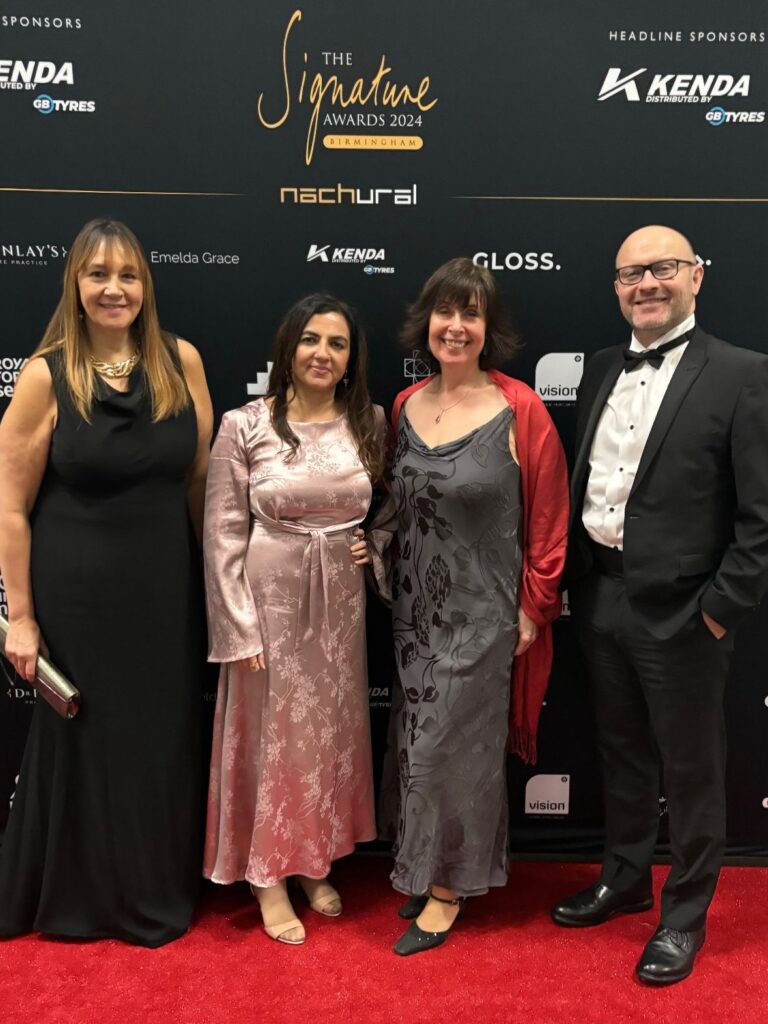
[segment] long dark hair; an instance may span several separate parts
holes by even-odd
[[[400,333],[400,341],[408,350],[420,350],[424,360],[435,373],[440,371],[440,364],[431,353],[428,343],[428,324],[433,310],[444,301],[463,309],[475,301],[486,319],[485,347],[479,361],[480,369],[498,368],[514,356],[520,348],[519,337],[510,323],[502,303],[494,277],[487,269],[476,265],[468,257],[457,257],[441,265],[426,281],[417,300],[408,308],[405,321]]]
[[[317,314],[338,313],[346,319],[350,333],[350,353],[346,376],[349,382],[347,386],[341,381],[336,387],[336,400],[344,405],[346,416],[362,463],[374,484],[384,475],[385,457],[381,439],[377,436],[374,415],[367,384],[367,371],[368,357],[365,335],[357,313],[347,304],[329,294],[315,293],[301,299],[291,307],[278,328],[273,345],[273,365],[270,375],[267,395],[272,398],[271,418],[274,429],[289,449],[287,460],[294,458],[301,442],[287,421],[288,393],[292,386],[291,371],[294,354],[308,321]]]

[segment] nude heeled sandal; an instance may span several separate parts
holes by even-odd
[[[300,921],[295,917],[276,925],[267,925],[263,920],[264,911],[261,906],[260,894],[265,891],[250,883],[250,889],[259,904],[262,915],[263,928],[267,935],[273,940],[290,945],[302,945],[306,940],[306,935]],[[288,938],[287,933],[297,928],[301,929],[302,933],[301,938]],[[286,896],[286,900],[290,906],[284,883],[279,882],[272,888],[281,887]]]
[[[296,876],[297,880],[305,895],[312,910],[327,917],[337,917],[341,915],[343,909],[340,895],[326,879],[311,879],[304,876]],[[325,884],[325,892],[317,893],[315,887]],[[308,888],[315,891],[314,898]]]

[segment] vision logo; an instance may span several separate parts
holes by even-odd
[[[247,383],[247,395],[260,396],[267,394],[269,378],[273,366],[273,362],[267,362],[267,372],[257,372],[257,378],[256,382],[251,382]]]
[[[610,68],[600,89],[598,97],[599,102],[612,97],[623,91],[627,100],[634,102],[640,102],[640,96],[635,79],[646,71],[646,68],[641,68],[621,78],[621,68]]]
[[[538,361],[535,373],[535,391],[545,403],[575,403],[579,384],[583,373],[584,357],[583,353],[548,353]]]
[[[538,774],[529,779],[526,785],[525,796],[525,814],[530,815],[568,815],[570,799],[570,775]]]

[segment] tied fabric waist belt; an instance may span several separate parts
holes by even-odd
[[[594,541],[590,541],[590,548],[592,553],[595,566],[600,573],[615,577],[624,577],[623,556],[623,552],[618,549],[599,544]]]

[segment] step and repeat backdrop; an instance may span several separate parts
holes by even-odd
[[[668,223],[689,235],[705,272],[698,317],[708,331],[749,348],[768,351],[765,287],[768,196],[766,187],[767,21],[762,0],[656,2],[569,4],[555,0],[420,0],[304,0],[135,3],[121,9],[75,0],[1,0],[0,22],[0,412],[55,306],[68,247],[84,221],[105,214],[125,220],[141,238],[152,266],[163,325],[196,344],[204,359],[217,416],[265,392],[272,336],[286,308],[309,291],[327,290],[360,307],[372,345],[371,389],[376,401],[388,407],[396,391],[426,374],[419,351],[401,351],[396,340],[404,309],[433,269],[451,256],[466,255],[493,271],[526,345],[510,371],[537,389],[571,449],[576,391],[585,361],[598,348],[628,340],[612,288],[614,252],[625,234],[645,223]],[[556,627],[556,662],[542,721],[537,766],[510,762],[510,799],[515,850],[593,855],[600,845],[601,794],[590,707],[566,607]],[[730,734],[729,853],[756,856],[768,851],[768,615],[761,609],[740,631],[727,703]],[[34,695],[9,673],[0,692],[0,829],[12,796]],[[381,756],[393,668],[387,611],[369,601],[370,703],[377,759]]]

